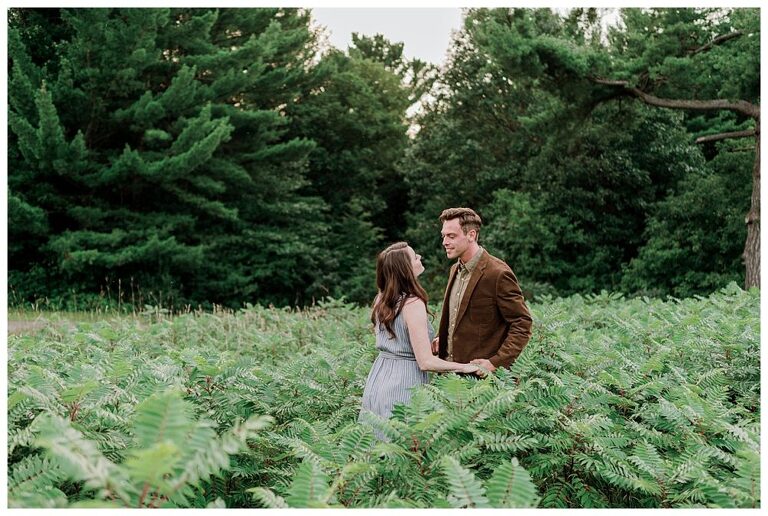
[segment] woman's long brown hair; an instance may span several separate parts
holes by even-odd
[[[426,307],[428,300],[427,293],[419,283],[413,271],[410,257],[406,250],[409,245],[405,242],[398,242],[391,245],[378,254],[376,268],[376,282],[379,293],[378,300],[374,300],[371,318],[373,324],[383,325],[394,339],[395,334],[392,328],[392,323],[402,310],[406,298],[414,296],[422,300]]]

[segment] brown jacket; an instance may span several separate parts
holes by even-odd
[[[487,358],[496,367],[508,367],[514,362],[530,339],[532,323],[531,317],[515,275],[506,263],[484,251],[470,278],[459,308],[453,338],[453,361],[465,363],[476,358]],[[449,320],[448,312],[450,291],[457,272],[457,263],[451,268],[447,287],[445,292],[439,329],[439,357],[445,359],[447,355],[447,340]]]

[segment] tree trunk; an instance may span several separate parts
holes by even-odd
[[[747,237],[744,250],[744,258],[746,269],[745,288],[748,289],[754,286],[759,288],[760,284],[760,120],[758,116],[755,120],[756,124],[755,129],[756,138],[755,159],[753,167],[753,186],[751,198],[751,207],[746,217],[747,231]]]

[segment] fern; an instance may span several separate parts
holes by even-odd
[[[70,426],[69,422],[57,416],[48,415],[39,416],[35,423],[38,432],[37,445],[46,449],[54,459],[65,476],[73,480],[84,482],[87,488],[97,490],[99,498],[118,498],[128,505],[128,501],[135,492],[128,481],[127,475],[114,464],[105,458],[91,441],[84,439],[81,433]]]
[[[645,442],[639,442],[634,448],[635,455],[628,457],[628,460],[634,464],[642,471],[648,474],[651,478],[658,479],[664,479],[665,475],[666,465],[656,449],[652,444]]]
[[[541,504],[542,507],[551,508],[566,508],[571,506],[571,488],[564,482],[558,481],[553,483],[547,488],[542,497]]]
[[[758,452],[753,450],[743,450],[738,453],[741,460],[736,470],[736,478],[731,483],[730,494],[739,508],[755,508],[759,507],[758,499],[759,501],[760,483],[760,456]]]
[[[285,499],[289,506],[298,508],[317,507],[322,507],[328,504],[332,494],[329,484],[328,476],[324,473],[318,465],[311,461],[303,461],[295,473],[294,479],[288,491],[288,495]]]
[[[253,498],[259,502],[262,507],[267,508],[287,508],[288,506],[284,499],[268,489],[260,487],[247,489],[247,491],[253,494]]]
[[[511,367],[482,380],[451,375],[433,375],[433,382],[414,391],[410,404],[397,406],[389,420],[358,414],[361,394],[375,351],[366,312],[334,302],[299,311],[252,307],[238,311],[133,320],[114,320],[8,339],[8,502],[19,507],[129,506],[134,507],[244,507],[289,505],[299,471],[317,488],[302,506],[389,507],[450,507],[470,502],[465,491],[495,507],[522,490],[508,488],[527,474],[542,507],[759,507],[760,397],[759,295],[732,288],[707,298],[672,301],[615,298],[608,295],[551,300],[530,306],[536,323],[530,344]],[[50,464],[50,476],[38,475],[43,460]]]
[[[351,457],[358,457],[368,451],[372,447],[374,440],[374,436],[369,430],[364,427],[355,425],[346,430],[342,431],[336,455],[337,461],[342,463],[346,461]]]
[[[16,507],[23,506],[24,501],[35,497],[41,490],[52,489],[52,485],[57,483],[64,478],[62,471],[55,462],[37,455],[32,455],[24,458],[14,466],[8,477],[8,494],[9,506]],[[58,493],[50,493],[56,498],[64,494],[55,489]]]
[[[492,476],[486,483],[487,495],[492,507],[536,507],[539,500],[536,486],[531,480],[529,475],[519,464],[515,457],[510,462],[504,463],[495,470]]]
[[[449,484],[449,490],[448,501],[455,507],[466,507],[477,508],[490,507],[489,501],[485,496],[485,490],[482,485],[472,473],[461,466],[461,464],[453,457],[447,456],[442,460],[442,465]]]
[[[515,453],[521,451],[529,450],[535,448],[540,444],[536,437],[527,437],[523,435],[508,435],[495,433],[493,434],[480,434],[476,436],[476,441],[479,445],[483,446],[492,451],[502,451]]]

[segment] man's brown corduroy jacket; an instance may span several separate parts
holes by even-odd
[[[470,278],[459,308],[453,338],[453,361],[464,363],[477,358],[489,359],[495,367],[508,367],[514,362],[528,342],[531,335],[532,320],[516,277],[508,265],[485,250]],[[451,268],[444,298],[439,329],[439,357],[445,359],[447,355],[447,342],[449,319],[448,311],[450,294],[453,282],[457,274],[458,265],[454,264]]]

